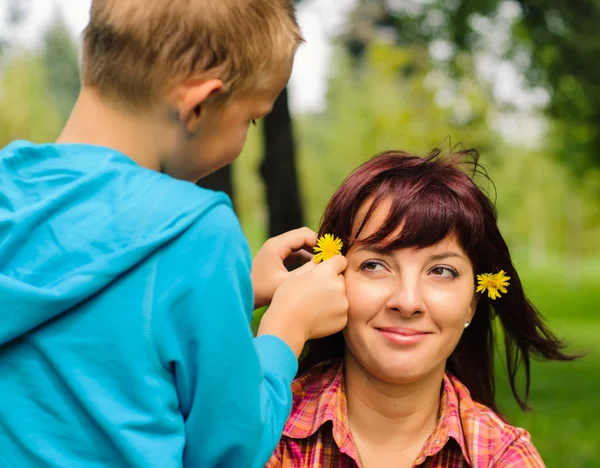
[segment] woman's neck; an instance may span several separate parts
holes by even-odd
[[[371,375],[356,361],[351,353],[347,349],[345,360],[345,387],[347,398],[349,425],[362,458],[373,458],[367,454],[380,454],[396,452],[395,457],[405,453],[412,462],[429,436],[434,430],[437,423],[444,369],[439,369],[417,382],[399,385],[384,382]],[[365,461],[366,467],[371,465]]]

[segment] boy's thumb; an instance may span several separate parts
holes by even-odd
[[[342,255],[335,255],[335,256],[327,260],[323,263],[333,270],[337,274],[342,273],[346,268],[348,263],[346,258]]]
[[[300,274],[305,273],[312,270],[313,269],[318,265],[311,259],[312,260],[308,261],[301,266],[293,270],[292,274]]]

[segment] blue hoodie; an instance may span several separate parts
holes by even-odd
[[[0,151],[0,467],[17,467],[251,467],[263,467],[277,443],[291,407],[290,386],[298,365],[289,346],[271,335],[253,339],[249,325],[253,307],[249,249],[227,197],[140,167],[121,153],[105,148],[82,145],[37,145],[17,141]]]

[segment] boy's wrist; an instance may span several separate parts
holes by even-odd
[[[263,316],[256,336],[268,335],[272,335],[277,337],[286,343],[291,349],[298,359],[307,341],[306,335],[300,324],[294,324],[284,323],[275,316],[279,314],[269,308]]]
[[[268,306],[270,303],[270,299],[256,295],[255,294],[254,301],[254,310],[260,309],[260,308]]]

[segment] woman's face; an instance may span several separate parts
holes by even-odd
[[[348,265],[345,275],[346,287],[349,304],[348,323],[344,331],[346,346],[360,366],[376,378],[386,382],[398,384],[415,382],[437,371],[443,372],[446,361],[455,348],[463,332],[466,321],[471,321],[477,303],[473,267],[468,257],[455,239],[450,236],[437,244],[423,249],[406,248],[386,253],[377,251],[373,246],[352,246],[347,253]],[[386,216],[389,204],[382,203],[374,212],[361,234],[362,239],[377,231]],[[356,217],[361,220],[369,206],[366,202]]]

